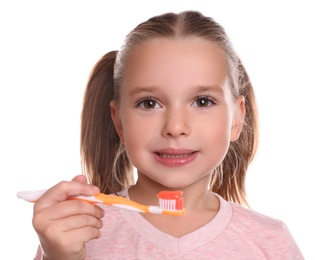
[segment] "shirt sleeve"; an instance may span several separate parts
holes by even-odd
[[[282,235],[283,240],[281,254],[281,259],[292,260],[303,260],[305,259],[302,254],[296,242],[290,232],[287,226],[283,223],[283,237]]]

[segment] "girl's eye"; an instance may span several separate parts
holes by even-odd
[[[194,102],[194,106],[201,107],[208,107],[214,104],[214,102],[210,99],[207,97],[198,97]]]
[[[144,99],[146,100],[141,100],[143,101],[139,102],[138,106],[141,108],[148,109],[152,109],[161,108],[161,106],[158,102],[153,99]]]

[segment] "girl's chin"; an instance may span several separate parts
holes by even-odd
[[[183,190],[195,186],[205,187],[208,189],[209,182],[211,174],[204,170],[198,174],[193,176],[191,173],[191,169],[161,169],[162,174],[160,174],[157,166],[155,172],[145,173],[141,171],[138,171],[138,179],[137,184],[142,186],[149,187],[153,189],[164,190]]]
[[[151,186],[153,189],[164,190],[183,190],[193,186],[198,183],[198,180],[189,180],[183,181],[183,178],[179,178],[177,179],[171,178],[170,180],[163,178],[165,179],[152,178],[150,182],[146,182],[146,186],[149,187]]]
[[[143,185],[147,187],[151,187],[153,189],[181,189],[188,185],[190,185],[189,184],[185,182],[185,183],[181,180],[174,180],[174,178],[170,178],[169,180],[166,178],[160,179],[162,178],[156,178],[153,176],[146,175],[141,173],[141,174],[138,175],[138,179],[136,185],[136,186]]]

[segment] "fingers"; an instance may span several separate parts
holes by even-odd
[[[99,238],[101,234],[99,230],[91,226],[86,226],[84,227],[63,232],[54,232],[54,228],[52,225],[50,232],[39,234],[39,237],[43,254],[48,259],[85,259],[86,253],[86,249],[85,244],[91,240]]]
[[[58,230],[62,230],[65,232],[66,232],[81,228],[90,227],[97,229],[98,229],[102,228],[103,224],[102,220],[99,219],[91,216],[89,215],[76,215],[78,216],[73,216],[70,218],[65,218],[62,224],[63,225],[56,225],[56,227]]]
[[[56,220],[68,217],[69,216],[76,215],[79,213],[83,215],[88,215],[93,216],[96,218],[101,219],[104,215],[104,210],[101,208],[93,204],[78,200],[68,200],[61,202],[57,203],[50,207],[46,207],[45,210],[45,215],[49,216],[50,221],[51,220]],[[41,211],[37,211],[35,215],[41,217]]]
[[[84,259],[85,253],[85,244],[91,240],[99,238],[101,235],[100,230],[87,226],[82,228],[69,231],[70,232],[65,232],[61,234],[56,232],[53,237],[52,235],[50,238],[52,242],[50,246],[46,247],[46,242],[41,239],[42,249],[45,255],[49,255],[53,257],[48,259]],[[77,239],[80,238],[80,241]]]
[[[58,208],[54,207],[52,210],[48,209],[37,214],[33,216],[33,225],[35,230],[44,237],[54,240],[54,236],[58,234],[60,235],[67,233],[73,237],[75,233],[71,232],[80,229],[90,229],[90,231],[94,229],[97,230],[103,227],[103,223],[101,219],[104,215],[104,211],[97,206],[88,204],[89,203],[78,201],[68,201],[68,204],[82,204],[82,207],[70,207],[71,210],[67,210],[69,207],[64,203],[58,203],[64,205],[58,205]],[[82,235],[82,238],[87,236],[86,240],[90,237],[97,238],[98,236],[98,232],[93,231],[92,234]],[[52,212],[57,212],[61,211],[60,215],[59,213],[52,214]],[[84,203],[85,204],[91,207],[85,207]],[[79,210],[73,210],[76,208]]]
[[[71,235],[74,237],[81,237],[82,239],[82,243],[84,244],[90,241],[90,240],[97,239],[101,236],[101,233],[99,229],[93,228],[91,226],[87,226],[79,229],[76,229],[71,231]]]
[[[98,187],[86,183],[86,179],[82,174],[81,176],[77,176],[71,181],[63,181],[54,186],[45,192],[37,201],[34,206],[34,213],[44,208],[49,207],[59,202],[65,201],[68,197],[73,196],[81,195],[92,196],[100,192]]]

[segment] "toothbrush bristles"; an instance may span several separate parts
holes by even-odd
[[[161,191],[158,195],[160,208],[164,210],[175,211],[179,211],[184,209],[184,200],[181,196],[183,192],[181,191]]]

